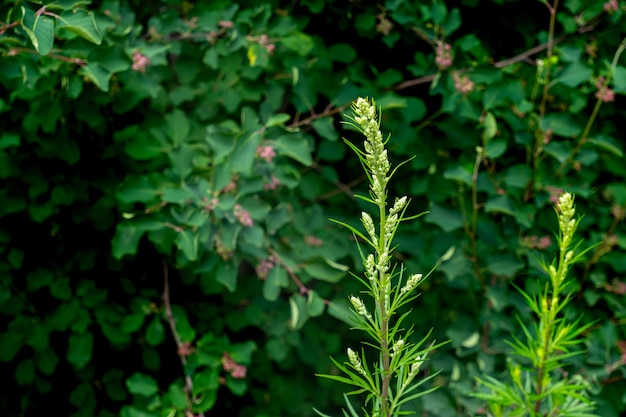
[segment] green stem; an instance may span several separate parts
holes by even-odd
[[[555,173],[556,176],[560,175],[563,169],[570,164],[585,143],[599,110],[603,103],[602,99],[598,98],[591,115],[587,122],[586,126],[575,147],[565,160],[561,164]],[[612,78],[619,59],[621,55],[626,48],[626,39],[624,37],[613,58],[609,75],[607,76],[602,85],[602,89],[607,89]]]
[[[390,371],[390,358],[388,334],[389,321],[390,315],[388,309],[390,302],[389,285],[388,281],[390,278],[386,271],[379,270],[379,305],[381,321],[380,337],[382,361],[383,368],[381,390],[381,417],[390,417],[389,400],[389,385],[391,376]],[[387,220],[386,215],[386,185],[385,185],[386,178],[378,178],[382,187],[381,193],[377,196],[379,201],[379,213],[380,217],[378,258],[380,262],[381,257],[387,253],[389,244],[386,233],[385,234]]]

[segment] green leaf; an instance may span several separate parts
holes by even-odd
[[[472,168],[471,166],[465,167],[458,165],[454,165],[444,171],[443,176],[446,179],[457,181],[464,184],[468,185],[472,185],[472,171],[471,173]]]
[[[237,268],[230,262],[223,262],[218,265],[216,272],[216,276],[217,282],[222,284],[231,292],[235,291],[237,282]]]
[[[532,172],[531,168],[527,165],[518,164],[511,167],[507,170],[504,179],[505,184],[509,187],[520,188],[524,188],[528,183],[531,180]]]
[[[172,172],[179,177],[181,181],[188,177],[193,171],[193,162],[192,158],[193,156],[192,151],[190,145],[185,143],[172,150],[168,155],[172,166]]]
[[[22,360],[15,368],[15,381],[18,385],[23,386],[32,384],[35,378],[36,372],[34,361],[31,359]]]
[[[131,203],[138,202],[145,203],[155,198],[157,194],[157,191],[148,178],[143,176],[141,177],[132,177],[128,179],[116,193],[118,200],[124,203]]]
[[[162,201],[170,203],[174,203],[182,205],[186,204],[190,200],[194,198],[194,194],[190,189],[185,186],[178,187],[169,187],[161,189],[162,195]]]
[[[276,148],[280,154],[287,156],[297,161],[306,166],[310,166],[312,162],[311,152],[308,141],[304,136],[293,134],[295,135],[285,135],[278,138],[275,142]]]
[[[176,238],[175,243],[178,248],[188,260],[192,262],[197,260],[198,254],[198,234],[192,230],[187,229],[178,233]]]
[[[168,148],[164,147],[157,139],[147,134],[140,133],[130,138],[125,142],[125,150],[128,155],[137,160],[152,160],[168,151]]]
[[[306,299],[299,295],[294,294],[289,298],[290,312],[290,320],[289,325],[292,330],[297,330],[301,329],[308,319],[308,315],[306,307]]]
[[[313,290],[309,290],[307,300],[306,311],[308,315],[312,317],[316,317],[320,315],[324,312],[325,308],[325,304],[323,299]]]
[[[547,131],[548,129],[552,129],[553,133],[560,136],[569,138],[578,136],[582,130],[577,120],[573,119],[571,115],[567,113],[551,113],[553,114],[546,115],[541,122],[541,127],[543,131]]]
[[[188,118],[183,111],[179,109],[175,109],[172,113],[168,114],[165,118],[166,124],[166,133],[170,138],[175,147],[181,144],[188,138],[191,129],[190,122]]]
[[[126,255],[133,255],[137,253],[139,241],[145,232],[145,230],[136,226],[129,222],[125,222],[117,224],[116,232],[111,242],[111,253],[116,259],[120,259]]]
[[[88,332],[89,333],[78,334],[74,333],[69,336],[67,356],[66,357],[69,363],[73,364],[76,368],[81,369],[83,368],[91,361],[93,348],[93,334]]]
[[[513,277],[516,273],[524,268],[525,264],[519,260],[512,254],[494,254],[487,257],[487,267],[494,275],[499,276]]]
[[[515,211],[509,199],[506,195],[498,195],[489,199],[485,205],[485,211],[489,213],[491,212],[502,213],[513,216],[515,215]]]
[[[147,344],[151,346],[155,346],[159,345],[164,341],[165,337],[165,330],[161,318],[156,315],[150,322],[146,328],[145,339]]]
[[[261,135],[257,132],[253,132],[244,139],[239,139],[231,156],[230,162],[233,173],[240,173],[247,176],[251,174],[257,150],[261,142]]]
[[[161,417],[161,415],[159,414],[148,412],[133,406],[123,406],[120,412],[120,417]]]
[[[279,363],[283,361],[287,356],[290,350],[290,346],[283,340],[273,338],[269,340],[266,344],[266,348],[267,352],[271,359]]]
[[[312,263],[308,263],[303,266],[304,271],[314,278],[331,283],[337,283],[347,274],[347,268],[343,266],[330,261],[325,258],[318,258]]]
[[[185,410],[187,406],[187,396],[184,391],[179,385],[175,384],[171,384],[168,391],[171,400],[173,405],[179,410]]]
[[[38,14],[28,7],[21,6],[23,16],[21,22],[21,26],[28,36],[38,53],[42,55],[47,55],[52,48],[54,41],[55,22],[53,17],[48,16],[42,13]]]
[[[555,82],[559,82],[569,87],[574,88],[579,86],[583,82],[590,79],[594,72],[586,65],[579,61],[574,61],[566,66],[562,72],[559,75]]]
[[[327,51],[331,60],[346,63],[350,63],[354,61],[357,55],[357,54],[354,48],[348,44],[344,43],[340,43],[331,46]]]
[[[276,301],[280,294],[281,288],[287,287],[289,283],[289,279],[287,273],[285,269],[277,265],[269,272],[264,282],[262,292],[265,299],[269,301]]]
[[[133,394],[139,395],[147,397],[151,396],[157,393],[159,390],[158,386],[155,380],[150,376],[139,373],[136,373],[126,380],[126,385],[129,391]]]
[[[282,44],[286,47],[294,51],[302,56],[307,55],[312,49],[314,45],[313,39],[309,36],[300,32],[296,32],[292,34],[282,38]]]
[[[266,127],[281,126],[289,120],[291,119],[291,115],[284,113],[280,113],[278,114],[274,114],[269,118],[265,124]]]
[[[566,141],[551,141],[545,148],[545,153],[555,158],[557,161],[562,162],[566,161],[569,156],[571,155],[572,149],[570,142]]]
[[[425,222],[435,224],[442,228],[446,232],[450,232],[463,226],[463,221],[461,212],[435,203],[432,203],[429,214],[425,216]]]
[[[35,361],[39,369],[43,374],[48,375],[52,375],[54,372],[59,361],[59,359],[55,352],[50,348],[46,348],[46,349],[36,352],[35,357]]]
[[[331,300],[328,305],[328,312],[331,316],[336,318],[342,321],[346,324],[353,327],[359,324],[358,323],[355,318],[353,310],[349,307],[346,301],[342,299],[338,300]]]
[[[48,270],[42,268],[38,268],[33,271],[29,273],[26,277],[27,288],[29,292],[33,292],[43,287],[49,286],[53,281],[53,274]]]
[[[109,81],[111,77],[112,73],[97,62],[91,62],[84,66],[83,66],[81,70],[83,74],[91,80],[98,88],[104,92],[109,92]]]
[[[10,147],[19,146],[20,144],[21,139],[19,135],[15,133],[11,132],[3,132],[0,136],[0,150],[5,149]]]
[[[330,117],[324,117],[314,120],[311,125],[317,134],[321,137],[330,141],[335,141],[339,138],[339,134],[335,128],[334,123],[334,118],[329,116]]]
[[[617,65],[614,71],[613,78],[614,91],[617,93],[626,93],[626,67],[621,66]]]
[[[93,13],[82,9],[73,9],[71,10],[67,10],[61,13],[58,23],[58,28],[72,32],[92,43],[99,45],[102,40],[102,36],[99,30]]]
[[[617,142],[612,138],[606,135],[601,134],[593,138],[587,139],[586,143],[591,143],[602,149],[603,149],[616,156],[620,157],[620,158],[624,156],[623,152],[618,142]]]

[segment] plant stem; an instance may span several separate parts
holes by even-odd
[[[389,417],[389,384],[391,376],[390,371],[390,358],[388,334],[389,319],[388,308],[390,302],[389,285],[390,276],[382,268],[379,272],[379,304],[381,323],[381,330],[380,334],[381,350],[383,369],[381,391],[381,417]],[[386,186],[382,186],[382,190],[378,196],[379,216],[380,216],[379,231],[380,236],[379,241],[378,254],[379,264],[383,263],[380,259],[387,256],[387,249],[389,245],[387,235],[385,232],[387,220],[386,215]],[[386,180],[385,176],[379,176],[380,184],[385,184]]]
[[[555,176],[560,175],[563,169],[572,161],[586,141],[592,126],[598,113],[600,108],[604,101],[599,97],[597,100],[591,115],[587,122],[587,123],[582,134],[577,142],[575,147],[565,160],[561,164],[555,172]],[[626,48],[626,39],[624,37],[613,58],[609,74],[604,81],[601,88],[606,89],[608,86],[612,78],[619,59],[621,55]]]

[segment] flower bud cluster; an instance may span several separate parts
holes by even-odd
[[[400,291],[401,296],[402,295],[410,292],[418,285],[421,280],[423,276],[422,274],[413,274],[409,276],[409,277],[406,284],[404,285]]]
[[[350,348],[348,348],[347,351],[348,356],[350,363],[355,370],[359,373],[364,376],[366,375],[365,371],[363,367],[360,359],[357,353],[355,352]]]
[[[574,200],[570,193],[564,193],[558,198],[559,218],[559,226],[562,233],[562,238],[561,247],[564,249],[569,247],[575,231],[576,221],[574,218],[575,213]]]
[[[355,114],[354,120],[361,128],[366,138],[364,145],[365,153],[365,161],[367,166],[371,173],[371,189],[374,195],[374,203],[379,204],[384,203],[385,197],[385,188],[389,179],[387,175],[390,169],[390,165],[386,149],[385,148],[374,104],[360,97],[352,107]]]
[[[365,317],[369,319],[373,319],[370,313],[368,312],[366,307],[364,303],[360,298],[355,296],[351,296],[350,301],[356,312],[360,315]]]

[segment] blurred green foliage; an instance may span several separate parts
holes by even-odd
[[[382,108],[384,130],[391,132],[390,155],[396,162],[417,155],[397,176],[392,193],[412,196],[415,211],[430,210],[424,222],[408,223],[397,234],[398,250],[410,271],[426,271],[453,244],[458,251],[425,285],[409,319],[422,329],[436,328],[433,338],[452,341],[433,355],[430,367],[443,370],[434,382],[445,387],[413,404],[422,414],[440,417],[480,414],[485,404],[470,395],[481,372],[497,377],[506,370],[507,336],[520,330],[514,316],[531,317],[513,283],[533,294],[538,262],[556,250],[551,202],[563,189],[576,193],[582,237],[599,245],[575,271],[577,288],[570,316],[598,322],[585,336],[587,352],[568,365],[591,380],[600,416],[617,416],[626,409],[625,358],[626,189],[621,105],[626,93],[626,62],[618,53],[624,36],[624,5],[614,1],[420,1],[153,1],[4,1],[0,3],[0,371],[7,383],[0,396],[3,417],[49,412],[71,416],[182,416],[189,412],[245,416],[311,416],[313,405],[324,412],[340,407],[343,387],[314,378],[314,373],[334,373],[332,362],[355,337],[340,320],[350,322],[346,295],[359,292],[346,270],[358,271],[359,257],[348,233],[327,221],[330,217],[357,224],[352,192],[367,189],[357,161],[348,156],[340,137],[362,140],[339,123],[339,114],[358,96],[375,97]]]

